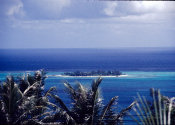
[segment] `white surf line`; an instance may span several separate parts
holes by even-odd
[[[129,75],[125,75],[111,76],[99,76],[101,75],[97,76],[75,76],[61,75],[47,75],[47,77],[91,77],[89,78],[94,77],[125,77]]]

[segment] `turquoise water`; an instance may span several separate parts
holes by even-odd
[[[175,72],[148,72],[134,71],[130,71],[128,72],[122,72],[127,75],[126,76],[120,77],[110,77],[112,78],[107,77],[103,78],[103,80],[100,86],[101,92],[101,93],[105,99],[106,103],[111,98],[114,96],[119,96],[119,102],[122,106],[125,105],[125,106],[131,102],[132,102],[138,91],[141,95],[148,96],[149,96],[149,89],[151,88],[160,89],[162,94],[172,97],[175,96],[175,90],[174,92],[175,86]],[[85,77],[59,77],[51,76],[46,79],[45,88],[46,90],[52,86],[56,86],[58,90],[58,94],[69,104],[69,100],[65,98],[66,95],[64,91],[64,84],[63,86],[64,81],[68,81],[70,84],[75,85],[78,80],[80,82],[87,87],[91,87],[90,86],[94,78],[90,77],[89,78]],[[7,75],[23,76],[24,72],[1,72],[0,75],[0,81],[4,81],[5,80]],[[60,74],[60,72],[48,72],[47,75],[56,75]]]
[[[175,84],[175,72],[143,72],[139,71],[135,72],[133,71],[129,71],[131,72],[122,72],[127,75],[126,76],[120,77],[113,77],[109,78],[107,77],[103,78],[103,80],[100,86],[103,97],[107,100],[116,95],[120,97],[119,102],[120,100],[121,105],[126,104],[128,103],[126,102],[131,102],[136,94],[138,92],[143,95],[149,96],[149,89],[151,88],[160,89],[163,94],[169,96],[175,96],[174,94]],[[50,87],[51,86],[58,86],[56,87],[60,90],[64,89],[63,83],[64,81],[68,81],[70,84],[75,85],[77,81],[81,82],[83,85],[87,86],[87,87],[91,85],[92,81],[94,78],[80,77],[82,78],[76,77],[49,77],[46,81],[46,88]],[[61,74],[58,72],[50,72],[52,73],[48,73],[48,75],[59,74]]]

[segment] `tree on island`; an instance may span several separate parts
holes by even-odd
[[[117,76],[122,75],[122,72],[115,70],[104,71],[102,70],[96,70],[98,71],[84,72],[79,71],[71,72],[67,72],[63,73],[63,75],[72,76]]]

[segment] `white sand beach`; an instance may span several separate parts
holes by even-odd
[[[89,77],[87,78],[91,77],[93,78],[100,77],[105,78],[105,77],[109,78],[110,77],[125,77],[129,75],[123,74],[125,75],[112,76],[99,76],[101,75],[97,76],[75,76],[61,75],[49,75],[46,77]]]

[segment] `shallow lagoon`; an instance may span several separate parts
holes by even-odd
[[[169,96],[174,96],[175,93],[173,92],[175,88],[175,72],[143,72],[139,71],[135,72],[133,71],[129,71],[131,72],[122,72],[128,76],[118,77],[110,77],[112,78],[107,77],[103,78],[103,80],[100,86],[103,97],[107,100],[116,95],[120,97],[119,102],[123,105],[124,103],[132,101],[133,97],[137,95],[135,94],[138,92],[142,95],[148,96],[149,94],[149,89],[152,88],[156,88],[160,89],[163,94]],[[51,86],[58,86],[56,87],[60,90],[64,89],[64,87],[63,82],[66,81],[74,85],[78,81],[82,83],[82,84],[86,86],[90,86],[94,78],[88,77],[90,78],[84,77],[48,77],[46,81],[46,88],[50,87]],[[54,74],[61,74],[58,72],[51,72],[47,74],[49,75]]]
[[[107,77],[103,78],[103,80],[100,86],[101,92],[106,101],[110,99],[111,97],[115,96],[119,96],[119,101],[121,105],[125,105],[132,101],[135,96],[136,96],[138,91],[141,95],[148,96],[149,96],[149,89],[151,88],[160,89],[162,94],[163,94],[170,97],[175,96],[175,91],[174,93],[175,87],[175,72],[151,72],[133,71],[129,71],[127,72],[122,72],[127,75],[126,76],[118,77]],[[65,95],[63,89],[64,91],[64,84],[63,86],[64,81],[66,81],[73,85],[75,85],[77,81],[88,87],[90,87],[92,81],[96,78],[92,77],[62,77],[50,76],[46,79],[45,88],[46,90],[52,86],[56,86],[58,90],[60,96],[64,97]],[[23,76],[24,72],[14,72],[16,71],[11,72],[7,71],[9,72],[0,72],[0,81],[4,81],[5,80],[7,75]],[[61,72],[47,72],[47,75],[56,75],[61,74]]]

